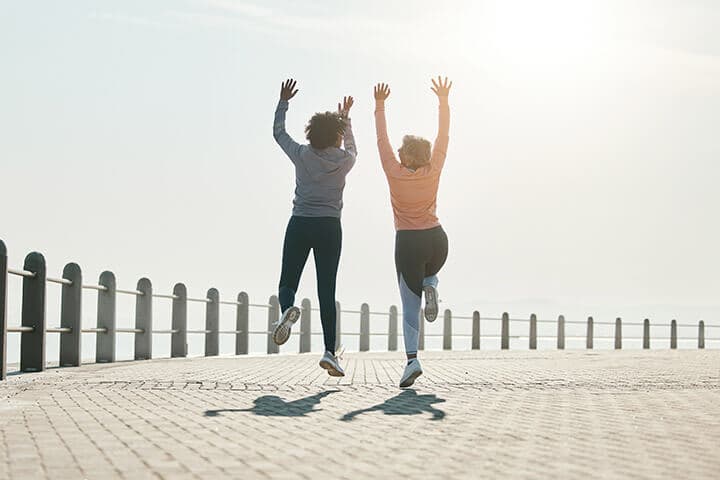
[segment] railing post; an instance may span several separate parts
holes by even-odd
[[[509,315],[506,311],[502,314],[501,327],[501,349],[505,350],[509,348]]]
[[[617,349],[621,349],[622,347],[622,321],[620,317],[618,317],[617,319],[616,317],[615,328],[615,341],[614,348]]]
[[[301,303],[300,335],[299,348],[299,353],[306,353],[311,351],[311,340],[312,336],[311,325],[311,315],[312,317],[311,302],[308,298],[304,298]]]
[[[650,324],[649,319],[644,319],[643,324],[643,349],[649,349],[650,347]]]
[[[172,304],[172,329],[178,331],[171,334],[171,358],[187,357],[187,291],[186,286],[182,283],[177,283],[174,287],[173,292],[174,298]]]
[[[100,276],[98,284],[105,287],[106,291],[98,290],[97,321],[97,328],[106,328],[106,333],[97,332],[96,336],[96,363],[115,362],[116,312],[116,279],[114,274],[109,271],[105,271]]]
[[[558,319],[557,330],[557,347],[560,351],[565,348],[565,320],[564,315],[559,315]]]
[[[244,355],[248,353],[248,342],[249,336],[248,332],[249,328],[249,296],[245,291],[238,294],[237,300],[239,304],[237,307],[236,330],[241,333],[236,334],[236,338],[235,355]]]
[[[421,309],[420,317],[419,322],[418,345],[418,350],[420,351],[424,350],[425,338],[425,326],[424,313],[424,309]]]
[[[5,380],[7,372],[7,285],[8,267],[7,250],[6,246],[2,240],[0,240],[0,380]]]
[[[531,314],[530,318],[529,331],[529,350],[537,350],[537,319],[536,314]]]
[[[210,300],[210,302],[206,303],[206,319],[205,330],[207,330],[205,337],[205,356],[219,356],[219,294],[218,290],[214,288],[210,288],[207,292],[206,298]]]
[[[370,337],[369,305],[366,302],[361,305],[360,332],[359,351],[369,351],[370,343],[369,339]]]
[[[450,309],[445,309],[444,313],[443,334],[443,350],[452,350],[452,314]],[[423,321],[423,319],[420,320]]]
[[[698,349],[704,349],[705,347],[705,330],[704,321],[700,320],[698,326]]]
[[[269,298],[268,305],[269,303],[267,325],[267,354],[279,353],[279,346],[273,341],[272,334],[274,328],[280,318],[280,308],[278,298],[275,294]]]
[[[72,282],[70,285],[66,284],[62,285],[61,315],[60,326],[64,328],[70,328],[72,332],[60,334],[60,347],[59,362],[62,367],[80,366],[81,362],[81,339],[82,339],[81,328],[82,275],[80,267],[74,263],[69,263],[64,267],[63,274],[63,278]]]
[[[594,321],[592,316],[589,316],[587,320],[586,341],[586,349],[593,349],[594,337]]]
[[[341,343],[341,305],[339,301],[336,301],[336,340],[335,345],[336,353],[340,349]]]
[[[671,322],[670,348],[672,349],[676,349],[677,347],[677,323],[675,319],[674,318]]]
[[[397,351],[398,333],[398,311],[396,306],[392,305],[389,310],[388,342],[388,351]]]
[[[472,322],[472,334],[471,349],[476,350],[480,350],[480,314],[478,311],[474,311],[472,317],[473,317]]]
[[[32,372],[43,371],[45,367],[46,306],[46,266],[44,256],[37,252],[32,252],[25,257],[24,270],[34,272],[34,277],[23,277],[22,320],[22,326],[34,327],[34,331],[21,333],[21,356],[20,367],[21,371]]]
[[[137,332],[134,335],[134,346],[135,350],[134,357],[135,360],[148,360],[152,358],[152,287],[150,279],[142,278],[137,283],[137,290],[144,294],[136,296],[136,309],[135,328],[141,330],[143,333]]]

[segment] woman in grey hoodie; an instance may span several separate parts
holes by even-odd
[[[300,310],[293,304],[303,269],[311,249],[313,250],[317,274],[317,283],[325,348],[320,364],[331,376],[344,376],[344,372],[335,355],[336,331],[336,305],[335,301],[336,279],[342,245],[341,212],[343,204],[342,199],[346,176],[355,163],[357,154],[349,116],[349,111],[353,104],[353,97],[345,97],[342,104],[338,104],[338,112],[316,113],[305,128],[308,144],[301,145],[294,141],[285,130],[285,116],[291,99],[297,94],[296,81],[290,79],[282,84],[279,102],[275,114],[273,134],[276,141],[295,166],[296,183],[293,212],[287,227],[283,248],[282,271],[279,286],[279,301],[283,315],[273,331],[273,339],[279,346],[288,340],[292,326],[300,316]]]

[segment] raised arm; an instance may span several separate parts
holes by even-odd
[[[374,87],[374,95],[376,104],[375,113],[377,142],[380,158],[383,168],[386,172],[390,169],[399,165],[395,156],[388,137],[385,113],[385,100],[390,96],[390,89],[387,84],[381,83]]]
[[[438,77],[437,81],[433,78],[431,90],[437,95],[439,102],[439,118],[438,133],[433,148],[431,159],[431,165],[435,168],[443,168],[446,157],[449,139],[450,112],[448,99],[452,81],[448,82],[447,76],[444,80]]]
[[[297,82],[291,79],[284,81],[281,87],[280,99],[275,112],[273,127],[273,136],[282,149],[294,163],[298,160],[301,146],[296,142],[292,138],[286,131],[285,126],[285,119],[289,104],[289,100],[295,96],[298,91],[295,87]]]
[[[349,116],[350,110],[354,103],[354,100],[352,96],[348,96],[343,99],[342,104],[338,102],[338,111],[345,124],[343,140],[345,152],[348,152],[354,161],[357,156],[357,150],[352,129],[351,120]]]

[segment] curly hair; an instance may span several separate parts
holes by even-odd
[[[345,123],[339,114],[330,111],[322,113],[318,113],[314,114],[305,128],[306,137],[313,148],[320,149],[324,149],[336,145],[338,135],[344,134],[345,127]]]
[[[403,163],[407,168],[416,169],[429,164],[431,156],[431,151],[432,147],[429,141],[421,137],[410,135],[405,135],[403,138],[403,144],[401,148],[402,158]]]

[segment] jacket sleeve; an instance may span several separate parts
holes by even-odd
[[[449,141],[449,136],[450,114],[448,99],[447,97],[440,97],[439,112],[439,122],[437,138],[436,138],[431,156],[431,164],[433,168],[442,169],[445,162]]]
[[[301,145],[294,141],[290,135],[286,132],[285,125],[285,119],[289,104],[288,101],[280,100],[277,106],[275,113],[273,127],[273,135],[277,143],[291,160],[293,163],[297,163],[300,153]]]
[[[376,100],[375,118],[378,150],[383,169],[387,173],[397,168],[399,164],[394,154],[388,137],[384,105],[384,101],[380,100]]]
[[[349,171],[354,165],[356,161],[357,155],[357,149],[354,137],[352,130],[352,126],[350,118],[345,118],[345,127],[343,141],[345,150],[348,155],[348,163],[347,170]]]

